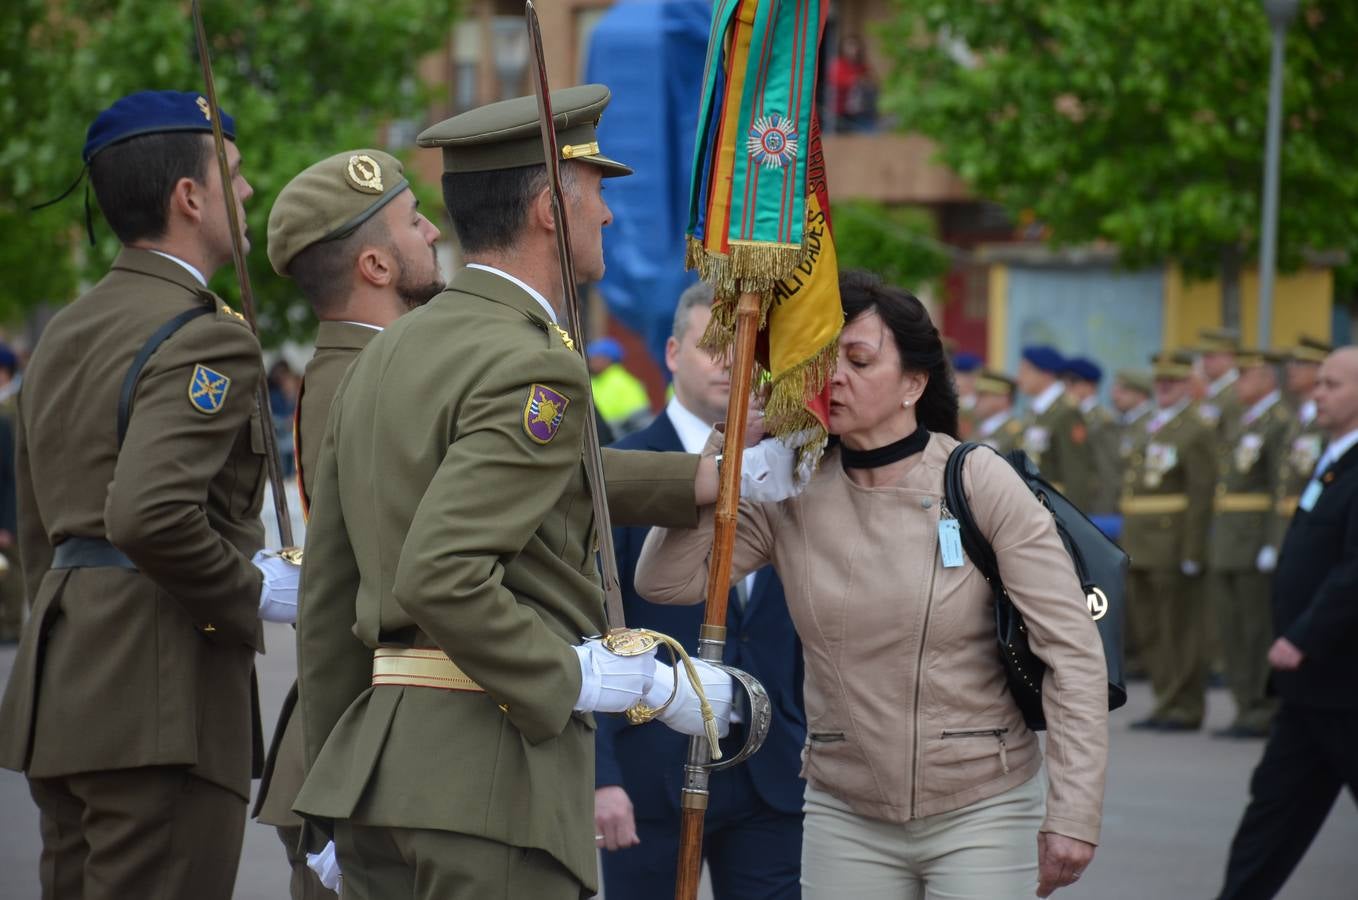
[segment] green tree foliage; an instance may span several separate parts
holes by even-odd
[[[219,101],[236,119],[243,172],[256,191],[246,210],[252,242],[250,269],[266,343],[308,329],[310,318],[289,282],[271,272],[264,248],[268,210],[282,185],[309,164],[346,148],[374,145],[382,125],[397,118],[422,117],[428,100],[415,72],[419,56],[441,47],[455,13],[455,0],[310,0],[304,4],[259,0],[206,0],[203,5]],[[124,94],[143,89],[203,90],[188,3],[181,0],[9,0],[0,30],[0,260],[6,275],[0,290],[0,319],[13,318],[40,302],[64,302],[105,269],[117,250],[117,241],[94,210],[97,246],[90,248],[84,232],[80,190],[54,207],[30,213],[27,207],[60,194],[80,172],[85,131],[99,111]],[[232,303],[239,295],[228,265],[212,283]],[[416,189],[432,201],[427,184]]]
[[[858,268],[874,272],[887,282],[914,291],[942,277],[948,270],[951,260],[948,249],[935,240],[933,218],[924,210],[911,207],[891,207],[871,201],[848,200],[833,202],[831,212],[837,258],[841,269]]]
[[[1257,255],[1271,32],[1260,0],[953,0],[894,0],[895,14],[883,30],[882,46],[891,56],[886,95],[903,128],[924,133],[939,141],[942,158],[979,192],[1018,212],[1030,211],[1046,225],[1054,243],[1114,242],[1130,266],[1176,259],[1199,276],[1220,272],[1228,286],[1238,261]],[[1306,0],[1288,33],[1279,232],[1280,261],[1285,268],[1299,264],[1304,250],[1358,249],[1358,171],[1352,160],[1358,141],[1358,74],[1353,51],[1358,45],[1358,5],[1349,0]]]

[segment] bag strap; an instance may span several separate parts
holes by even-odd
[[[966,456],[983,445],[973,442],[964,442],[956,446],[950,454],[946,464],[944,478],[944,501],[947,509],[958,522],[963,549],[976,567],[996,588],[1001,588],[997,559],[992,547],[981,533],[967,502],[963,482],[963,466]]]
[[[117,440],[119,450],[123,445],[130,420],[131,406],[134,392],[145,364],[164,341],[193,319],[213,311],[208,307],[200,305],[181,312],[159,327],[148,339],[134,358],[124,378],[119,397],[117,413]]]

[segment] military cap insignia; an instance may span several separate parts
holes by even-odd
[[[346,175],[351,185],[356,189],[366,193],[381,194],[384,190],[381,167],[371,156],[364,154],[357,154],[350,157],[346,171]]]
[[[188,397],[191,404],[198,411],[208,415],[214,415],[222,410],[231,384],[229,377],[201,364],[197,364],[192,372],[188,392]]]
[[[526,433],[536,443],[546,445],[556,436],[570,401],[567,397],[549,388],[535,383],[530,388],[529,396],[524,409],[523,422]]]
[[[747,150],[757,164],[770,169],[782,169],[796,158],[798,147],[798,138],[793,120],[777,113],[757,118],[748,134],[747,143]]]
[[[196,100],[196,104],[204,116],[205,120],[211,121],[211,115],[209,103],[204,97],[198,96]]]

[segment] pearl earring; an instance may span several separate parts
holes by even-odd
[[[911,401],[907,399],[902,402],[903,407],[907,408],[911,405]]]

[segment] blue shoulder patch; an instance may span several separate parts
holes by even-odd
[[[198,363],[193,370],[188,390],[188,399],[194,409],[204,414],[213,415],[222,411],[232,380],[227,376]]]

